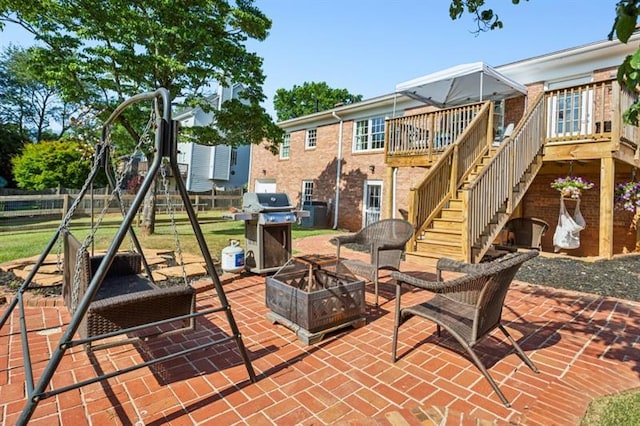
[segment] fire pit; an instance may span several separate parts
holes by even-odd
[[[317,255],[292,257],[275,275],[266,278],[266,306],[272,310],[266,317],[273,323],[280,323],[295,332],[300,340],[307,344],[312,344],[322,339],[326,333],[348,326],[359,327],[367,323],[364,314],[364,281],[357,279],[335,256]]]

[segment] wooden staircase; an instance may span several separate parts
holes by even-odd
[[[410,204],[410,218],[421,225],[408,245],[407,256],[417,262],[433,266],[441,256],[468,262],[478,263],[489,249],[516,207],[523,197],[542,165],[542,155],[544,143],[544,104],[540,95],[534,106],[519,123],[511,137],[506,139],[497,148],[488,144],[488,136],[482,136],[491,125],[491,114],[483,118],[479,113],[478,120],[469,125],[469,132],[465,131],[454,145],[461,144],[451,150],[450,159],[443,159],[444,166],[437,163],[429,171],[419,187],[412,189],[412,200]],[[449,173],[449,189],[438,193],[443,177]],[[485,147],[478,150],[464,147],[475,145]],[[457,158],[464,155],[470,158],[462,161]],[[459,164],[466,164],[470,166],[460,169]],[[424,197],[437,198],[425,201]]]
[[[464,260],[463,252],[462,237],[465,223],[464,219],[465,213],[464,188],[473,182],[490,161],[496,150],[491,148],[480,160],[466,178],[461,187],[433,219],[430,227],[423,230],[416,239],[416,249],[407,253],[408,256],[420,257],[420,263],[426,263],[433,266],[441,256],[459,260]]]

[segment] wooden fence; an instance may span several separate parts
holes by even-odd
[[[38,195],[22,195],[0,196],[0,218],[18,218],[42,216],[58,216],[63,217],[75,199],[76,194],[42,194]],[[198,194],[190,196],[191,203],[196,212],[216,209],[241,208],[242,204],[242,190],[211,194]],[[103,192],[100,194],[86,195],[76,210],[76,214],[97,214],[103,210],[105,203],[109,203],[110,195]],[[171,206],[178,212],[184,211],[184,206],[178,193],[169,195],[169,200],[165,194],[156,194],[156,212],[168,213]],[[106,212],[119,212],[119,204],[113,199]],[[135,195],[125,194],[123,198],[123,202],[127,208]]]

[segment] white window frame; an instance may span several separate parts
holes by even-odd
[[[582,135],[586,135],[590,133],[593,125],[592,121],[593,99],[593,90],[585,90],[581,94],[569,91],[565,94],[555,95],[549,98],[547,111],[549,111],[547,133],[549,137],[556,137]],[[566,108],[565,103],[567,99],[571,99],[571,108]],[[568,118],[563,115],[568,113]]]
[[[279,151],[279,158],[282,159],[289,159],[290,156],[291,138],[289,133],[284,135],[282,144],[281,145]]]
[[[384,151],[385,118],[382,116],[377,116],[366,119],[356,120],[354,121],[353,132],[353,151],[357,152]],[[374,143],[379,146],[374,147]]]
[[[365,180],[363,189],[362,212],[362,228],[381,219],[383,198],[383,180]],[[369,189],[374,187],[379,187],[378,200],[378,206],[373,206],[370,204],[369,193]]]
[[[313,128],[311,129],[307,129],[306,133],[305,142],[305,149],[315,149],[317,145],[317,128]]]
[[[313,197],[314,184],[314,180],[302,180],[301,198],[301,202],[303,203],[307,201],[311,201]]]

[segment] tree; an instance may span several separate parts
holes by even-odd
[[[450,17],[454,20],[461,17],[466,13],[473,15],[478,26],[476,32],[480,32],[503,28],[503,23],[495,12],[490,8],[485,8],[485,0],[452,0],[450,6]],[[609,41],[615,37],[623,43],[627,43],[631,35],[635,32],[640,8],[640,0],[619,0],[616,4],[616,16],[611,31],[608,35]],[[640,81],[640,46],[632,55],[628,55],[618,69],[617,79],[622,86],[633,93],[637,92]],[[639,122],[640,108],[640,97],[624,113],[624,118],[627,123],[637,126]],[[521,0],[511,0],[513,4],[519,4]]]
[[[31,49],[23,49],[13,46],[8,46],[0,55],[0,92],[3,101],[0,105],[0,118],[6,123],[16,124],[22,137],[37,142],[54,133],[51,127],[52,122],[57,124],[59,129],[55,134],[54,139],[61,137],[69,127],[69,115],[74,112],[70,104],[61,101],[56,88],[46,83],[34,72],[30,65],[33,53]]]
[[[210,142],[234,145],[242,143],[258,143],[265,139],[272,142],[271,147],[275,149],[283,134],[260,104],[264,100],[262,59],[247,50],[245,43],[248,39],[265,40],[272,22],[248,0],[195,0],[184,2],[149,0],[142,2],[131,0],[90,1],[40,0],[3,0],[0,4],[0,23],[14,23],[31,32],[39,43],[32,65],[46,80],[60,89],[64,100],[77,103],[93,111],[103,122],[125,98],[162,87],[168,89],[172,97],[199,98],[217,81],[240,83],[246,87],[242,94],[245,101],[232,100],[224,103],[220,111],[215,111],[216,129],[211,132]],[[119,124],[129,133],[134,145],[149,114],[145,111],[132,108],[120,117]],[[153,215],[147,212],[143,220],[143,233],[153,233]]]
[[[91,156],[86,154],[86,146],[78,142],[70,141],[46,141],[35,144],[29,144],[25,145],[22,153],[12,159],[13,175],[18,187],[29,190],[40,190],[59,187],[72,188],[81,188],[93,165]]]
[[[283,88],[277,90],[274,97],[274,108],[276,112],[278,121],[282,121],[330,109],[340,103],[345,104],[351,104],[362,100],[362,95],[354,95],[349,93],[347,89],[338,89],[330,88],[326,82],[306,82],[301,86],[294,85],[290,91]]]
[[[23,140],[16,126],[12,125],[8,125],[0,123],[0,177],[4,178],[7,182],[9,187],[14,187],[11,159],[20,153],[24,144]]]

